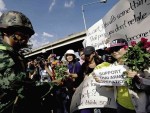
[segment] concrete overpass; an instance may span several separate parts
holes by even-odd
[[[35,58],[38,56],[42,55],[46,58],[50,55],[48,54],[54,53],[58,56],[61,56],[61,58],[68,49],[72,49],[77,52],[79,48],[83,48],[83,47],[82,43],[86,36],[86,32],[84,31],[81,32],[73,34],[70,35],[65,38],[62,39],[52,43],[50,43],[36,49],[32,49],[31,52],[25,53],[25,57],[28,58],[34,59]]]

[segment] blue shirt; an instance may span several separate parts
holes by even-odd
[[[79,62],[77,61],[74,63],[72,63],[68,64],[68,68],[70,73],[74,73],[78,74],[80,70],[81,66]]]

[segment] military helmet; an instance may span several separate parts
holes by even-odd
[[[33,35],[35,33],[32,25],[30,21],[23,13],[15,11],[10,11],[3,13],[0,18],[0,30],[12,30],[10,31],[15,30],[17,30],[22,31],[31,35]]]

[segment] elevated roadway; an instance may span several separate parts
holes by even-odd
[[[70,35],[65,38],[59,40],[52,43],[47,44],[35,49],[32,49],[31,52],[29,52],[25,53],[25,57],[28,58],[34,59],[35,58],[38,56],[42,55],[46,58],[50,55],[48,54],[54,53],[58,56],[63,56],[65,52],[69,49],[72,49],[77,52],[79,48],[83,48],[83,43],[82,45],[84,38],[85,40],[86,34],[86,32],[84,31],[81,32],[73,34]]]

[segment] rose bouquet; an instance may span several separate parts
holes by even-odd
[[[148,69],[150,66],[150,41],[149,43],[147,38],[143,38],[143,36],[140,41],[137,44],[136,41],[132,41],[131,44],[131,45],[132,46],[128,47],[128,51],[127,52],[123,57],[125,61],[124,63],[130,70],[138,72],[143,71],[146,69]],[[127,80],[126,80],[129,86],[130,85],[132,84],[132,82],[131,78],[127,78]]]
[[[131,42],[131,46],[128,48],[128,52],[122,57],[125,59],[125,66],[126,64],[129,68],[130,69],[134,71],[144,71],[144,69],[148,69],[148,68],[150,65],[150,42],[147,41],[149,40],[145,38],[141,38],[141,40],[137,43],[134,41]]]

